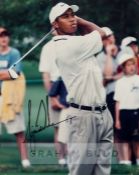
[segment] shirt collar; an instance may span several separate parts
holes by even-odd
[[[55,36],[52,38],[54,41],[59,40],[66,40],[71,36],[69,35],[57,35],[59,36]]]

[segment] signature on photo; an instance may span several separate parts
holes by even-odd
[[[33,103],[32,100],[28,100],[28,123],[26,135],[26,141],[28,141],[30,143],[35,143],[36,141],[35,136],[36,134],[41,132],[44,131],[44,130],[57,125],[61,123],[72,119],[76,117],[75,116],[73,117],[68,117],[67,119],[60,121],[57,123],[50,123],[50,121],[48,119],[49,114],[48,109],[49,111],[48,104],[48,97],[47,95],[45,100],[41,99],[38,107],[38,111],[35,113],[38,115],[34,116],[34,114],[32,112]],[[34,121],[33,117],[37,117],[35,119],[35,123],[34,125]],[[41,113],[43,110],[43,118],[42,120],[42,115]],[[41,121],[40,119],[41,117]]]

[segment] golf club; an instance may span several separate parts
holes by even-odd
[[[27,52],[17,61],[9,68],[12,69],[13,68],[27,56],[38,46],[51,34],[52,34],[52,31],[53,33],[55,29],[51,29],[43,38],[39,41]]]

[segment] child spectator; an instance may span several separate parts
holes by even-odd
[[[132,147],[136,157],[136,162],[139,166],[139,115],[139,77],[136,73],[136,62],[134,57],[130,54],[124,54],[119,57],[119,65],[121,65],[124,75],[121,79],[117,80],[116,85],[114,98],[116,101],[115,109],[116,111],[116,118],[115,127],[119,130],[119,134],[118,136],[122,144],[121,145],[121,151],[122,155],[120,155],[121,159],[120,157],[119,163],[123,164],[127,164],[130,165],[131,163],[131,155]]]

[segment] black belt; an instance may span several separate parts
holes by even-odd
[[[107,105],[99,106],[86,106],[80,105],[73,103],[70,104],[71,107],[83,110],[92,111],[97,111],[101,112],[105,110],[107,107]]]

